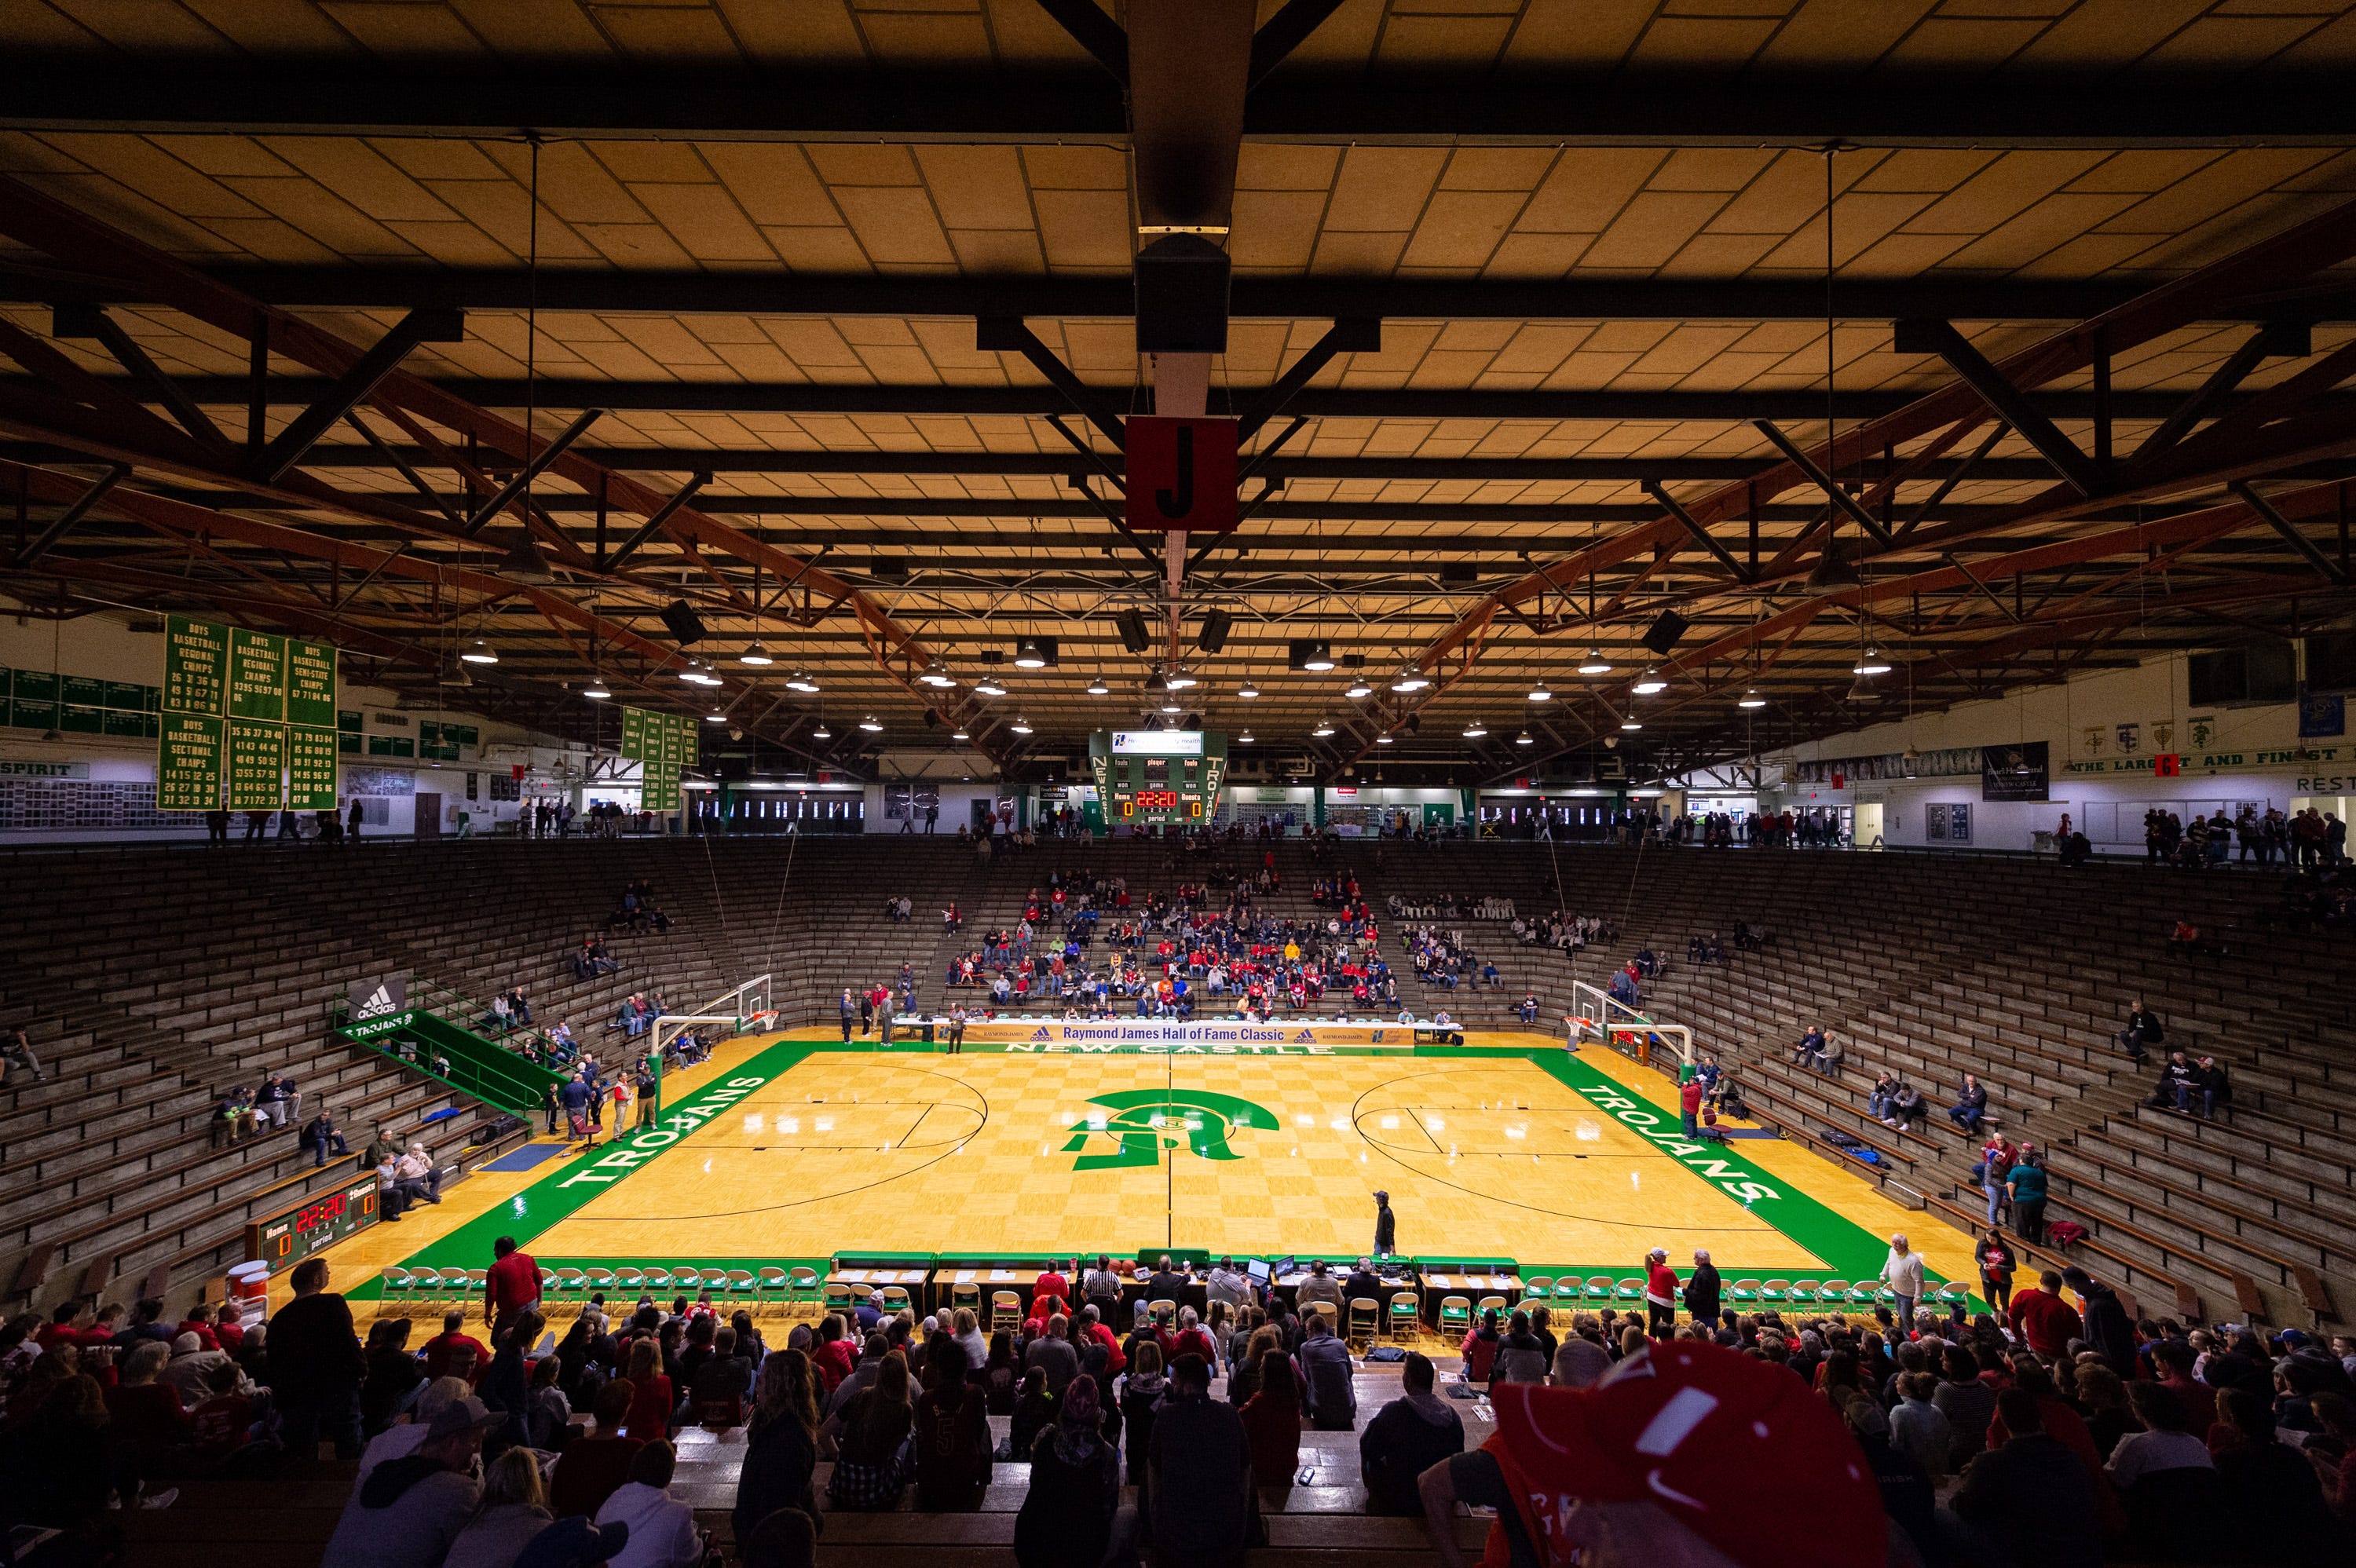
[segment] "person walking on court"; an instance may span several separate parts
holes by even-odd
[[[1394,1211],[1389,1208],[1389,1196],[1387,1191],[1377,1190],[1373,1195],[1376,1208],[1374,1253],[1376,1257],[1396,1254],[1396,1220]]]
[[[961,1001],[953,1005],[949,1017],[948,1036],[948,1054],[960,1054],[968,1019],[968,1016]]]

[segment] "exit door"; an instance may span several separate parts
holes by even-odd
[[[1859,804],[1854,809],[1854,847],[1860,849],[1878,849],[1883,847],[1884,821],[1884,806],[1880,804]]]
[[[442,811],[442,797],[440,794],[421,794],[414,795],[414,837],[421,838],[432,838],[440,837]]]

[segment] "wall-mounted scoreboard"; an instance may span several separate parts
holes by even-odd
[[[1215,818],[1226,763],[1226,737],[1222,732],[1178,730],[1096,731],[1090,736],[1090,764],[1107,827],[1202,827]]]

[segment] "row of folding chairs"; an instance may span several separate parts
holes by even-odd
[[[1724,1304],[1737,1310],[1821,1307],[1837,1310],[1865,1309],[1895,1305],[1896,1294],[1886,1283],[1876,1280],[1744,1278],[1736,1279],[1724,1289]],[[1642,1304],[1647,1283],[1642,1276],[1540,1276],[1526,1278],[1521,1305],[1569,1307]],[[1968,1300],[1968,1286],[1952,1282],[1926,1289],[1922,1304],[1946,1306]],[[1505,1306],[1503,1297],[1483,1297],[1480,1309]]]
[[[549,1271],[542,1288],[543,1299],[551,1305],[579,1304],[602,1295],[612,1310],[647,1296],[657,1298],[709,1292],[715,1303],[734,1303],[751,1307],[819,1304],[823,1293],[818,1273],[809,1267],[766,1267],[755,1270],[680,1266],[665,1268],[559,1268]],[[385,1301],[445,1309],[462,1307],[484,1296],[486,1270],[390,1268],[380,1275]]]

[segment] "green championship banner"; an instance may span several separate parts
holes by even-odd
[[[621,711],[621,755],[626,760],[642,761],[645,757],[645,732],[647,720],[657,716],[637,709],[625,706]]]
[[[283,804],[285,726],[233,719],[227,721],[228,784],[227,804],[231,810],[274,810]]]
[[[230,633],[225,626],[173,615],[167,617],[165,674],[162,704],[163,711],[219,717],[224,715],[229,672]]]
[[[337,809],[339,737],[336,729],[293,725],[286,727],[287,806],[294,810],[322,811]]]
[[[285,722],[285,638],[234,627],[230,628],[227,716],[230,718],[275,724]]]
[[[284,720],[291,725],[333,730],[338,723],[337,702],[337,653],[333,646],[293,639],[285,641]]]
[[[161,720],[159,745],[157,805],[160,810],[210,811],[221,808],[224,720],[208,716],[167,713]]]

